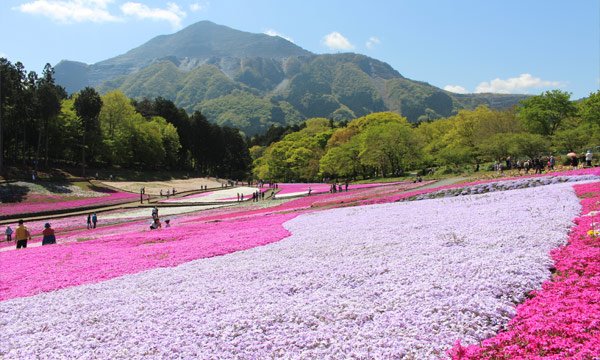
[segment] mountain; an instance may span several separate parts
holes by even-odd
[[[249,135],[263,132],[273,124],[285,125],[299,122],[311,117],[327,117],[338,121],[349,120],[372,112],[390,110],[400,113],[413,122],[448,116],[460,109],[486,105],[492,108],[505,108],[515,105],[525,95],[473,94],[454,94],[425,83],[406,78],[386,63],[363,55],[350,53],[316,55],[280,37],[239,31],[207,21],[201,21],[173,34],[159,36],[124,54],[90,65],[79,62],[64,60],[55,66],[56,81],[72,93],[88,86],[95,86],[101,93],[120,88],[128,96],[136,99],[161,97],[169,99],[190,112],[200,110],[209,120],[219,124],[237,127]]]

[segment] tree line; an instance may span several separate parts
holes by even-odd
[[[473,110],[461,110],[455,115],[433,121],[425,121],[414,124],[409,123],[406,118],[391,112],[372,113],[345,124],[337,124],[322,118],[309,119],[303,128],[283,136],[280,140],[269,145],[255,144],[249,149],[253,160],[253,173],[256,178],[277,181],[312,181],[324,178],[352,179],[403,175],[407,171],[435,169],[441,172],[456,172],[478,168],[480,164],[506,160],[507,156],[512,157],[513,161],[540,158],[574,152],[581,154],[588,149],[600,150],[600,91],[580,101],[572,101],[569,93],[554,89],[537,96],[528,97],[513,109],[500,111],[481,106]]]
[[[202,113],[197,111],[191,115],[176,107],[172,101],[161,98],[133,101],[119,91],[113,91],[100,96],[94,88],[89,87],[69,96],[62,87],[55,84],[52,67],[47,63],[40,77],[34,70],[27,72],[21,62],[13,64],[4,58],[0,58],[0,174],[6,165],[31,166],[36,170],[50,167],[49,162],[67,165],[80,165],[84,176],[86,166],[105,167],[117,167],[155,170],[166,169],[194,171],[199,175],[205,175],[238,179],[245,178],[249,171],[250,159],[246,140],[236,129],[211,124]]]

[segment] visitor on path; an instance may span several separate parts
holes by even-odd
[[[555,164],[555,159],[553,155],[552,154],[549,158],[548,165],[549,163],[549,168],[550,170],[554,170]]]
[[[591,151],[592,150],[587,150],[585,157],[586,165],[586,166],[591,167],[592,165],[592,161],[593,155]]]
[[[240,199],[240,193],[237,193],[237,200],[239,203]]]
[[[309,186],[308,191],[308,195],[310,196],[312,192],[312,188]]]
[[[349,183],[347,180],[345,183],[345,191],[347,192],[348,191]]]
[[[170,219],[166,219],[165,222],[165,226],[166,228],[170,228]]]
[[[152,230],[161,228],[161,224],[159,219],[157,216],[157,219],[156,217],[150,226],[151,231]]]
[[[87,219],[87,229],[91,229],[92,227],[92,225],[91,214],[88,214]]]
[[[160,191],[160,197],[163,197],[163,192],[161,188]]]
[[[31,239],[31,235],[28,229],[24,224],[24,222],[21,218],[18,222],[18,227],[17,227],[15,232],[16,246],[17,249],[22,248],[26,248],[27,246],[27,241]]]
[[[573,170],[577,169],[579,164],[579,160],[578,160],[577,156],[573,156],[572,158],[571,156],[571,165]]]
[[[173,186],[172,193],[173,197],[176,193],[176,190]]]
[[[12,241],[12,237],[13,231],[11,227],[9,226],[8,225],[5,231],[6,237],[6,241],[8,242]]]
[[[153,220],[159,219],[158,218],[158,209],[156,206],[152,208],[151,217],[152,215]]]
[[[96,213],[93,213],[92,217],[91,219],[93,224],[93,228],[95,229],[97,225],[97,221],[98,221]]]
[[[265,192],[261,192],[261,200],[264,200],[265,196]]]
[[[46,223],[44,226],[45,228],[42,233],[43,234],[42,245],[56,244],[56,241],[54,229],[52,229],[50,223]]]

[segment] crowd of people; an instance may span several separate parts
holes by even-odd
[[[260,200],[264,200],[266,195],[266,191],[263,192],[263,191],[256,190],[256,191],[252,193],[251,198],[252,202],[257,202]],[[237,201],[239,202],[243,202],[245,198],[245,197],[244,193],[237,193]]]
[[[493,170],[501,173],[507,170],[516,170],[520,173],[523,172],[527,175],[531,170],[536,174],[541,174],[546,170],[548,171],[555,170],[557,159],[552,155],[545,157],[536,157],[524,160],[518,159],[515,163],[509,155],[504,162],[496,161],[493,166]],[[575,169],[580,166],[580,157],[575,153],[567,153],[568,161],[568,165]],[[593,166],[592,162],[593,160],[593,154],[591,150],[588,150],[581,158],[585,161],[584,166],[589,167]]]
[[[344,184],[343,186],[342,183],[336,184],[338,183],[333,183],[331,184],[329,192],[332,193],[341,192],[346,191],[347,193],[349,184],[347,180]],[[309,188],[309,196],[310,194],[311,190]]]

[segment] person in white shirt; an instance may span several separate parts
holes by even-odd
[[[592,150],[587,150],[587,152],[585,156],[586,165],[589,167],[593,166],[592,165],[592,161],[593,155],[591,151]]]

